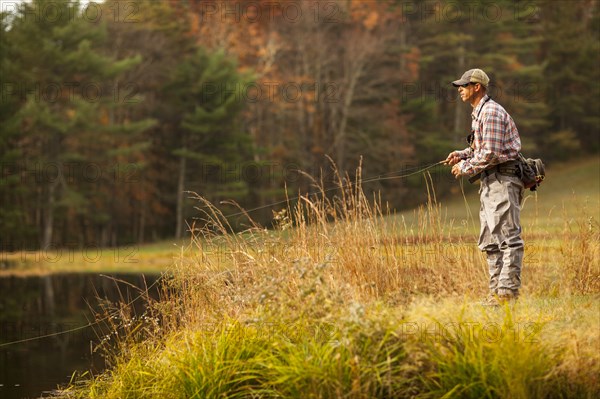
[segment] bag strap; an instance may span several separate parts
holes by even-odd
[[[473,149],[473,145],[475,132],[474,130],[471,130],[471,132],[467,137],[466,141],[470,148]],[[491,97],[488,95],[479,109],[479,110],[476,117],[475,116],[475,121],[478,121],[481,113],[486,103],[491,100]]]
[[[477,122],[479,119],[479,117],[486,103],[491,100],[491,97],[488,95],[486,99],[484,101],[480,109],[479,110],[475,119]]]
[[[483,102],[476,116],[475,121],[479,122],[479,117],[487,102],[491,100],[491,98],[488,94],[487,97]],[[484,170],[473,176],[468,179],[469,183],[473,183],[480,179],[481,175],[486,169],[484,169]],[[474,141],[474,131],[473,129],[470,135],[471,136],[472,136]],[[492,166],[494,167],[488,168],[491,169],[497,166],[497,165]],[[466,140],[469,142],[470,137]]]

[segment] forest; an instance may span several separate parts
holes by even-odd
[[[598,0],[496,0],[492,1],[410,0],[369,1],[351,0],[301,1],[254,0],[250,1],[164,0],[103,1],[35,0],[2,2],[0,48],[0,251],[119,246],[185,237],[195,225],[204,223],[195,193],[220,206],[234,228],[245,229],[239,208],[251,210],[250,216],[268,227],[285,200],[314,190],[312,176],[327,186],[335,168],[353,177],[359,164],[363,178],[413,171],[444,159],[450,150],[465,148],[472,107],[462,103],[450,83],[468,69],[481,67],[491,78],[489,94],[507,109],[519,127],[525,155],[543,158],[548,165],[597,154],[600,149],[600,60]],[[364,187],[366,193],[376,193],[394,209],[406,209],[422,203],[427,194],[422,176],[405,179],[373,180]],[[457,184],[442,167],[432,170],[437,196],[455,193]]]

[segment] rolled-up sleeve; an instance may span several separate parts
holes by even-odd
[[[463,150],[456,151],[458,157],[464,160],[465,159],[471,158],[473,155],[473,150],[469,147]]]

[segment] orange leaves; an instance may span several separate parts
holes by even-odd
[[[379,6],[377,2],[367,1],[352,1],[350,5],[350,15],[352,20],[356,22],[360,22],[367,30],[371,30],[375,28],[378,24],[380,15],[377,9]]]
[[[421,50],[417,47],[412,47],[409,52],[405,55],[407,72],[405,71],[408,75],[408,80],[412,81],[419,79],[419,68],[421,56]]]
[[[108,125],[110,121],[108,111],[105,109],[104,108],[101,112],[100,121],[101,125],[106,126]]]
[[[65,111],[65,112],[67,116],[70,120],[72,120],[74,119],[76,115],[76,111],[74,109],[70,108]]]
[[[372,30],[375,26],[377,26],[379,19],[379,14],[375,11],[371,11],[363,22],[363,24],[368,30]]]
[[[200,30],[200,17],[196,14],[191,14],[189,15],[190,19],[190,28],[189,33],[191,36],[195,36],[199,34]]]
[[[393,7],[388,1],[373,1],[353,0],[350,5],[350,15],[353,22],[358,22],[369,31],[371,31],[392,21],[403,21],[402,11],[403,7]]]
[[[250,3],[242,1],[210,2],[205,2],[198,0],[192,0],[190,6],[190,15],[193,15],[191,30],[196,38],[198,44],[210,50],[224,50],[229,54],[236,56],[242,69],[253,68],[261,75],[260,69],[261,65],[269,67],[271,63],[262,61],[271,57],[269,42],[270,37],[265,22],[272,20],[271,2],[254,1]]]

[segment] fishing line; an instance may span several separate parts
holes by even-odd
[[[99,324],[102,322],[107,320],[117,314],[117,312],[114,312],[94,322],[88,323],[89,324],[57,332],[43,335],[4,343],[0,343],[0,348],[11,345],[33,341],[46,338],[53,337],[70,333],[85,329]],[[126,306],[129,306],[148,293],[149,289],[161,281],[161,277],[149,286],[146,287],[145,291],[140,294],[135,298],[126,304]]]
[[[475,220],[466,196],[464,189],[464,184],[462,179],[460,179],[459,183],[464,202],[465,207],[467,211],[467,220],[470,220],[473,227],[475,227]]]
[[[417,167],[389,173],[368,178],[361,181],[362,184],[379,181],[407,178],[424,172],[438,165],[447,164],[446,159],[426,166],[422,168]],[[113,317],[116,313],[106,316],[96,321],[77,327],[57,332],[4,343],[0,343],[0,348],[16,344],[28,342],[57,336],[71,333],[85,329],[100,324],[100,323]],[[290,201],[299,199],[302,196],[298,196],[284,200],[240,212],[228,215],[225,217],[232,217],[241,215],[282,204],[287,203]],[[148,290],[162,280],[160,278],[145,289],[145,291],[125,305],[129,306],[147,294]],[[323,193],[350,187],[352,183],[348,183],[340,186],[308,194],[308,196]],[[416,168],[420,168],[413,172],[403,174],[395,176],[395,174],[404,172]]]
[[[444,160],[428,165],[422,168],[418,167],[388,173],[361,180],[362,184],[379,181],[407,178],[424,172],[438,165],[446,164],[447,160]],[[227,217],[225,218],[238,216],[279,205],[285,204],[301,198],[301,196],[296,196],[288,199],[268,204],[263,206],[257,207],[224,216]],[[329,189],[326,189],[307,194],[307,196],[310,196],[346,188],[351,186],[352,182],[344,185],[334,187]],[[396,176],[394,176],[395,174],[405,172],[412,169],[416,169],[417,168],[421,168],[416,171]]]

